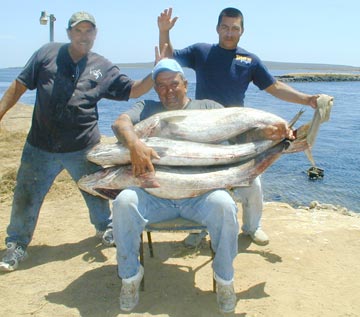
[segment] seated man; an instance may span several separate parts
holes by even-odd
[[[226,190],[214,190],[200,196],[192,198],[173,200],[159,198],[148,193],[142,188],[132,187],[124,190],[117,196],[113,203],[113,226],[115,243],[117,248],[118,273],[123,282],[120,295],[120,308],[125,311],[130,311],[137,305],[139,298],[139,286],[144,274],[144,270],[139,261],[140,236],[146,224],[182,217],[203,224],[208,228],[215,256],[213,263],[214,276],[217,283],[217,301],[221,312],[233,312],[237,303],[233,285],[234,270],[233,263],[238,251],[238,232],[237,205]],[[185,109],[209,109],[223,107],[219,104],[209,100],[192,100],[187,97],[187,83],[182,69],[176,61],[171,59],[160,60],[153,70],[154,87],[161,101],[141,101],[137,103],[128,111],[117,118],[112,127],[116,137],[129,148],[134,174],[138,175],[154,172],[154,167],[151,161],[152,158],[159,158],[158,154],[139,140],[132,125],[158,112]],[[289,130],[285,125],[282,129],[276,128],[278,138],[282,138],[289,134]]]

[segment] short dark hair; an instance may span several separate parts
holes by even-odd
[[[220,13],[218,18],[218,22],[217,26],[220,26],[223,16],[235,18],[240,18],[241,20],[241,24],[242,30],[244,27],[244,19],[243,15],[241,11],[237,9],[232,7],[230,7],[223,9]]]

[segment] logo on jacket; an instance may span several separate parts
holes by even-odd
[[[91,69],[90,71],[90,75],[93,75],[94,76],[96,80],[102,77],[103,76],[100,69],[96,69],[95,71],[95,69]]]
[[[252,62],[252,58],[247,56],[237,55],[236,54],[235,60],[239,61],[246,64],[250,64]]]

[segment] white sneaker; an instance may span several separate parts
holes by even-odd
[[[139,271],[139,272],[134,276],[127,279],[122,279],[122,286],[120,294],[120,309],[124,311],[129,311],[133,310],[138,303],[139,301],[139,287],[144,275],[144,269],[140,264]]]
[[[97,237],[102,240],[102,244],[108,247],[115,246],[115,243],[113,235],[113,229],[110,227],[103,231],[97,230],[96,233],[96,237]]]
[[[236,297],[233,285],[233,283],[226,285],[222,284],[217,281],[216,289],[217,295],[217,301],[219,309],[221,313],[228,313],[233,312],[235,311],[236,303]]]
[[[208,232],[204,230],[199,233],[191,233],[184,239],[183,243],[184,243],[186,247],[191,248],[197,248],[206,237],[208,233],[206,233]]]
[[[254,233],[250,233],[250,236],[253,242],[259,245],[263,246],[268,244],[269,243],[269,239],[267,235],[263,230],[259,228]]]
[[[26,252],[25,248],[19,245],[18,246],[16,242],[8,242],[6,246],[7,248],[1,262],[0,263],[0,271],[8,272],[13,271],[17,269],[20,262],[24,261],[28,256],[27,252]]]

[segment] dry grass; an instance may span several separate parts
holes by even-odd
[[[19,167],[22,150],[26,139],[26,132],[11,132],[4,129],[0,129],[0,146],[1,150],[0,163],[0,203],[9,202],[12,200],[13,193],[16,182],[16,176],[18,167]],[[63,171],[56,179],[48,194],[50,196],[56,195],[57,197],[66,198],[78,193],[77,186],[66,171]]]
[[[27,134],[24,132],[10,132],[6,130],[0,128],[0,146],[2,150],[1,157],[1,159],[14,156],[14,153],[21,152],[26,139]]]
[[[0,181],[0,203],[2,203],[12,198],[14,187],[15,187],[16,173],[17,172],[15,168],[11,169],[1,176]]]

